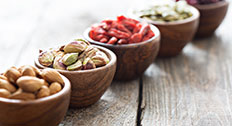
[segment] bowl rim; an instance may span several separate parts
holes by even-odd
[[[91,29],[91,27],[89,27],[85,30],[83,34],[84,38],[92,44],[94,44],[106,47],[113,48],[133,48],[137,46],[144,45],[144,44],[152,42],[152,41],[160,38],[160,34],[161,34],[159,30],[156,26],[149,24],[150,27],[153,32],[154,32],[155,36],[154,36],[151,38],[145,41],[137,43],[127,44],[117,45],[102,43],[98,41],[96,41],[89,37],[89,33]],[[158,40],[157,42],[159,42]]]
[[[167,26],[171,26],[183,24],[191,22],[199,19],[200,15],[200,14],[199,10],[195,7],[191,5],[189,5],[190,7],[190,11],[191,11],[193,15],[191,17],[181,20],[180,20],[169,22],[153,21],[154,20],[144,19],[139,17],[135,14],[132,12],[136,9],[129,9],[128,12],[129,17],[131,17],[135,19],[137,19],[141,21],[147,22],[151,24],[158,25]]]
[[[110,50],[106,48],[96,45],[91,45],[103,51],[109,55],[110,57],[110,62],[104,66],[99,67],[97,68],[86,70],[82,70],[72,71],[64,70],[54,69],[56,70],[62,74],[65,73],[73,74],[80,73],[84,73],[95,72],[105,69],[112,67],[115,63],[116,64],[117,59],[115,54]],[[36,66],[41,69],[49,68],[51,67],[46,67],[40,64],[38,60],[39,53],[37,57],[36,57],[34,61]],[[55,68],[50,68],[53,69]]]
[[[71,85],[70,81],[64,76],[62,74],[61,76],[64,81],[64,85],[62,89],[62,90],[57,93],[46,97],[33,100],[27,100],[29,101],[21,100],[14,99],[4,98],[0,97],[0,104],[4,103],[11,104],[29,105],[33,104],[37,104],[46,102],[51,100],[60,98],[60,97],[66,93],[71,92]]]
[[[223,7],[221,6],[225,6],[229,4],[229,2],[225,0],[217,2],[216,3],[204,4],[196,4],[191,6],[193,6],[200,10],[208,10]]]

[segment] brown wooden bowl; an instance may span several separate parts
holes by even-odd
[[[3,98],[0,98],[0,126],[57,126],[63,119],[68,109],[69,104],[70,100],[71,86],[69,81],[66,77],[62,76],[63,79],[65,83],[63,89],[59,92],[53,95],[43,98],[29,101],[15,100]]]
[[[200,12],[200,21],[198,29],[196,35],[196,37],[200,38],[201,37],[207,37],[213,34],[214,32],[219,26],[223,20],[227,12],[229,3],[226,1],[221,1],[219,2],[210,4],[202,5],[194,5]]]
[[[93,44],[99,45],[107,48],[113,51],[117,56],[117,68],[114,80],[124,81],[122,80],[131,80],[136,78],[142,75],[143,73],[148,67],[155,59],[158,53],[160,42],[160,34],[159,30],[155,27],[151,25],[151,30],[155,33],[154,37],[144,42],[134,44],[116,45],[107,44],[95,41],[89,37],[89,34],[90,28],[86,29],[85,33],[84,31],[84,36],[86,40]]]
[[[110,85],[113,79],[116,69],[116,58],[115,54],[111,51],[103,47],[98,46],[94,46],[96,47],[102,51],[106,53],[110,60],[110,61],[107,65],[97,68],[89,70],[70,71],[64,70],[56,70],[59,72],[70,80],[72,88],[70,106],[73,107],[85,107],[93,104],[97,102],[101,97]],[[35,59],[35,64],[38,68],[42,69],[47,68],[43,66],[38,62],[38,58]]]
[[[161,33],[161,39],[160,48],[158,56],[161,57],[166,57],[175,56],[179,54],[188,42],[190,42],[193,38],[197,30],[198,25],[199,21],[199,12],[196,8],[192,7],[190,9],[193,14],[193,16],[189,18],[183,20],[177,21],[169,22],[151,21],[153,20],[139,18],[136,14],[133,13],[133,10],[130,10],[128,14],[130,16],[133,18],[143,21],[147,22],[156,26],[157,26]]]

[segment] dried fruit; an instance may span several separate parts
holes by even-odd
[[[22,92],[24,91],[20,88],[8,98],[12,99],[25,100],[34,100],[36,98],[34,94],[32,93]]]
[[[64,51],[66,53],[79,53],[85,50],[88,46],[85,42],[81,41],[74,41],[76,42],[72,42],[66,45],[65,44]]]
[[[69,54],[65,54],[62,59],[62,63],[67,66],[68,66],[76,62],[78,58],[78,53],[67,53]]]
[[[77,62],[67,67],[67,70],[72,71],[77,70],[81,70],[83,66],[82,67],[82,63],[81,60],[78,60]]]
[[[37,98],[39,98],[46,97],[50,95],[50,91],[48,87],[46,86],[42,86],[38,93],[37,94]]]
[[[8,90],[4,89],[0,89],[0,97],[8,98],[11,94]]]
[[[16,91],[16,87],[6,80],[0,79],[0,89],[5,89],[11,92],[12,93]]]
[[[29,92],[33,93],[37,91],[42,87],[44,83],[42,79],[38,79],[37,77],[23,76],[24,77],[20,77],[17,81],[17,85],[21,88],[23,89],[23,91]]]
[[[42,77],[47,81],[51,83],[53,82],[57,82],[63,85],[64,83],[63,79],[62,78],[59,73],[55,70],[53,69],[47,68],[43,70],[41,74]]]
[[[21,76],[21,73],[15,68],[11,68],[9,69],[5,72],[4,76],[6,76],[11,83],[16,83],[17,79]]]
[[[52,65],[53,63],[53,61],[55,57],[52,51],[47,51],[40,53],[39,58],[40,59],[38,59],[40,64],[47,67]]]
[[[54,82],[50,85],[49,89],[51,94],[54,94],[60,91],[62,88],[60,84],[56,82]]]

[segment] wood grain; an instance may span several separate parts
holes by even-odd
[[[144,76],[143,87],[143,103],[141,107],[143,115],[141,118],[141,123],[143,126],[160,125],[166,126],[167,125],[189,125],[200,126],[211,125],[215,126],[220,125],[227,126],[232,125],[231,105],[232,101],[232,84],[231,86],[232,68],[231,66],[232,62],[232,42],[231,44],[232,36],[225,32],[227,29],[231,29],[232,25],[228,25],[232,18],[227,16],[226,20],[218,30],[215,35],[207,39],[195,40],[194,43],[188,45],[182,54],[175,58],[165,59],[160,59],[149,68]],[[230,8],[230,13],[232,12]]]

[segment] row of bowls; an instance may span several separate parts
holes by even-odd
[[[65,82],[64,88],[57,94],[44,98],[31,101],[23,101],[0,98],[0,126],[38,126],[45,125],[54,126],[58,125],[63,118],[68,108],[70,102],[70,107],[83,107],[91,105],[98,101],[110,85],[115,76],[115,80],[129,80],[134,79],[140,76],[154,60],[157,55],[162,56],[173,56],[178,54],[188,42],[192,40],[197,30],[199,18],[199,12],[194,8],[192,8],[193,17],[186,20],[168,23],[149,22],[157,26],[157,27],[151,25],[151,29],[156,35],[152,38],[142,43],[123,45],[110,45],[97,42],[93,40],[89,37],[89,28],[84,33],[85,39],[97,46],[94,46],[106,53],[110,60],[110,61],[106,66],[90,70],[80,71],[71,71],[57,70],[65,76],[62,76]],[[211,35],[219,25],[223,19],[226,13],[228,7],[228,3],[224,1],[225,2],[220,2],[210,5],[200,5],[194,6],[200,10],[201,16],[199,28],[196,35],[201,37]],[[46,68],[39,63],[37,57],[34,64],[39,68],[43,69]],[[218,18],[205,18],[209,16],[214,16]],[[116,68],[116,59],[117,61],[117,71]],[[72,86],[72,93],[71,90],[71,84]],[[160,43],[160,37],[161,41],[161,46]],[[116,70],[116,75],[114,75]]]

